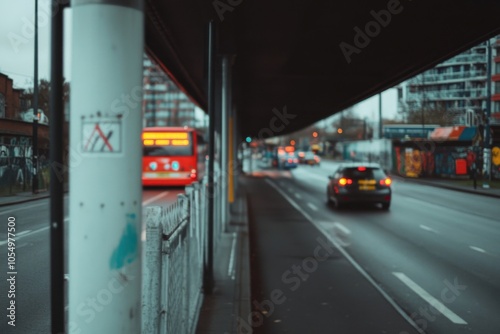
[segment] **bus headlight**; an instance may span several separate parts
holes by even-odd
[[[174,171],[178,171],[180,166],[178,161],[173,161],[171,165],[171,166]]]

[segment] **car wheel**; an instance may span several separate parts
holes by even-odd
[[[382,203],[382,209],[385,210],[389,210],[390,206],[390,202],[388,203]]]

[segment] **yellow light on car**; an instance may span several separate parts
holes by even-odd
[[[380,184],[383,185],[390,186],[392,182],[393,181],[389,178],[385,178],[387,179],[380,180]]]

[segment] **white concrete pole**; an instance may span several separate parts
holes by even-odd
[[[70,173],[69,274],[69,333],[138,334],[141,330],[141,213],[142,201],[141,168],[142,147],[141,142],[142,118],[141,114],[144,22],[142,0],[73,0],[72,5],[72,72],[71,82]]]

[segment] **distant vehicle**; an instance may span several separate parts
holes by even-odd
[[[298,164],[298,159],[295,155],[295,148],[292,146],[287,146],[285,147],[278,147],[276,150],[276,154],[274,163],[274,167],[277,167],[281,169],[289,169],[296,168]]]
[[[298,159],[298,163],[300,164],[304,163],[305,152],[303,151],[297,151],[296,154]]]
[[[381,204],[383,210],[389,210],[391,202],[391,185],[392,181],[385,173],[379,164],[367,163],[354,163],[342,164],[333,175],[329,176],[330,180],[327,187],[327,203],[334,205],[338,209],[342,207],[346,204],[353,203]]]
[[[302,163],[305,164],[314,166],[315,165],[319,165],[321,160],[317,155],[312,152],[305,152],[304,156],[302,159]]]
[[[148,128],[144,128],[142,136],[143,147],[142,170],[142,184],[145,186],[175,186],[188,185],[197,180],[199,176],[198,137],[195,129],[184,127],[152,127]]]

